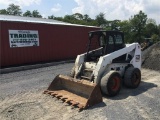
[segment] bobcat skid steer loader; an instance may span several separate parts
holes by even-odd
[[[45,94],[49,94],[68,103],[73,106],[77,107],[81,110],[87,108],[96,104],[102,102],[102,96],[101,92],[109,96],[114,96],[120,92],[122,82],[128,87],[135,88],[139,86],[141,79],[141,46],[137,43],[128,44],[124,45],[124,36],[122,32],[116,31],[106,31],[100,30],[98,31],[93,31],[89,32],[89,41],[86,53],[78,55],[76,59],[74,67],[72,68],[70,76],[59,75],[55,77],[55,78],[50,85],[47,90],[44,91]]]

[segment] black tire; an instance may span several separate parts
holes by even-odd
[[[133,88],[137,88],[139,85],[141,81],[141,72],[138,68],[130,67],[125,71],[124,78],[124,84],[126,87]]]
[[[119,73],[115,71],[110,71],[109,73],[102,77],[101,82],[101,89],[102,93],[103,93],[109,96],[114,96],[118,94],[121,88],[121,77]]]
[[[71,70],[70,75],[72,77],[74,77],[75,73],[75,68],[74,66]]]

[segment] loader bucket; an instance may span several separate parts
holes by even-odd
[[[60,75],[59,75],[55,77],[55,78],[49,86],[47,90],[44,91],[45,94],[50,94],[52,96],[62,100],[63,101],[71,105],[72,106],[77,107],[81,110],[87,108],[96,104],[102,102],[102,95],[99,86],[94,83],[84,80],[77,80],[68,76]]]

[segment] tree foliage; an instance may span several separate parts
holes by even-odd
[[[131,42],[132,41],[131,36],[131,26],[130,21],[126,20],[122,21],[121,20],[118,24],[119,28],[120,31],[124,32],[124,36],[125,34],[124,38],[126,43],[129,42]]]
[[[146,23],[148,24],[151,23],[155,25],[156,25],[156,21],[154,19],[150,18],[148,18]]]
[[[0,14],[9,15],[11,15],[22,16],[22,10],[21,9],[19,5],[11,4],[6,8],[8,9],[2,9],[0,10]],[[29,10],[27,10],[27,11],[23,13],[23,16],[30,17],[33,17],[42,18],[42,17],[38,11],[39,10],[33,10],[32,12]]]
[[[48,19],[54,19],[56,17],[53,15],[49,16],[48,15]]]
[[[102,26],[106,24],[105,14],[103,13],[99,13],[99,15],[97,15],[95,20],[97,21],[98,26]]]
[[[0,15],[1,14],[7,15],[8,13],[9,12],[5,9],[1,9],[0,11]]]
[[[0,14],[9,15],[14,15],[21,16],[22,12],[20,8],[20,6],[12,4],[10,4],[7,9],[2,9],[0,10]]]
[[[160,40],[160,38],[157,34],[153,34],[151,37],[151,39],[154,41],[152,42],[156,42]]]
[[[34,17],[38,18],[42,18],[42,17],[38,11],[39,10],[33,10],[32,15]]]
[[[28,17],[32,17],[32,15],[31,11],[28,10],[22,15]]]
[[[21,16],[22,12],[20,8],[20,6],[12,4],[11,3],[7,9],[7,13],[10,15],[14,15]]]
[[[86,15],[83,15],[83,19],[86,23],[87,22],[91,21],[91,19],[88,14],[84,14]]]
[[[75,13],[74,15],[73,13],[73,17],[78,20],[83,20],[83,15],[79,13]]]
[[[42,17],[38,11],[39,10],[33,10],[32,12],[28,10],[22,15],[28,17],[43,18]]]
[[[98,26],[106,30],[118,30],[124,32],[124,34],[125,42],[129,43],[134,42],[139,42],[139,43],[143,42],[144,38],[151,38],[155,41],[156,41],[160,40],[160,25],[157,25],[155,20],[151,18],[147,18],[147,16],[143,11],[139,11],[139,13],[132,16],[131,16],[129,20],[122,20],[124,21],[118,20],[110,20],[110,21],[105,18],[105,14],[103,13],[102,12],[97,15],[95,15],[95,19],[93,19],[87,14],[75,13],[71,15],[66,15],[63,17],[58,17],[53,15],[49,16],[48,15],[48,19],[51,19],[65,22],[75,24],[87,25],[92,26]],[[10,4],[7,9],[2,9],[0,10],[0,14],[9,15],[16,15],[20,16],[33,17],[42,18],[42,16],[37,9],[32,11],[28,10],[22,14],[22,11],[19,5]]]
[[[154,34],[158,34],[158,28],[155,24],[151,23],[147,23],[149,24],[146,24],[145,31],[145,36],[149,38],[152,38],[150,37]]]
[[[135,17],[131,17],[130,21],[131,25],[132,38],[134,38],[132,40],[133,42],[136,41],[140,43],[141,43],[141,38],[142,40],[144,36],[144,32],[147,19],[147,15],[141,11],[137,14],[133,16]]]

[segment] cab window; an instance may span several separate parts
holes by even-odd
[[[115,44],[114,43],[114,40],[112,36],[109,36],[109,40],[108,44],[111,45]]]
[[[101,35],[99,39],[100,41],[100,46],[102,46],[106,45],[106,43],[105,36],[103,34],[102,37]]]
[[[122,37],[119,33],[118,35],[115,35],[115,44],[122,44],[123,42]]]

